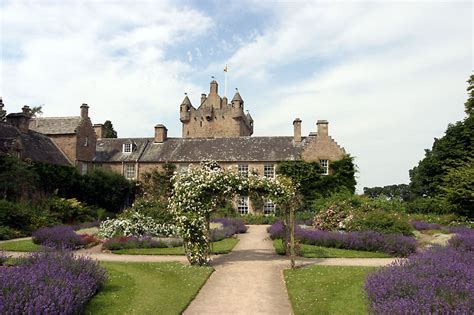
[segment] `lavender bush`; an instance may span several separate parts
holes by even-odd
[[[70,252],[45,251],[36,253],[24,260],[21,265],[5,268],[0,273],[0,314],[76,314],[81,312],[88,301],[106,281],[106,271],[96,262],[84,257],[76,257]]]
[[[459,227],[458,226],[456,235],[453,237],[448,241],[448,245],[459,250],[470,251],[474,251],[474,230],[466,227]]]
[[[234,218],[213,218],[212,217],[211,222],[216,223],[220,223],[225,227],[233,227],[235,231],[234,234],[237,234],[246,233],[247,229],[247,227],[242,219]]]
[[[419,231],[424,230],[437,230],[442,228],[442,226],[438,224],[432,223],[430,223],[423,221],[422,221],[413,220],[408,223],[414,227],[412,228],[414,228]]]
[[[84,238],[74,232],[73,228],[70,226],[61,225],[61,226],[48,227],[42,228],[32,233],[32,239],[34,243],[46,246],[60,249],[61,248],[65,248],[74,249],[87,244]]]
[[[114,237],[107,240],[103,245],[103,247],[109,250],[129,249],[134,248],[166,248],[177,247],[182,245],[182,240],[177,238],[154,238],[147,236],[136,237],[132,236],[121,236],[119,237]]]
[[[448,245],[446,248],[436,247],[412,256],[407,260],[400,260],[367,277],[365,288],[369,301],[371,312],[375,314],[474,314],[474,269],[472,265],[474,254],[472,250],[460,250]]]
[[[372,231],[360,232],[332,232],[310,229],[303,229],[297,225],[295,227],[295,238],[303,244],[313,245],[346,249],[373,251],[383,252],[393,256],[405,257],[415,252],[416,248],[416,241],[413,237],[404,236],[400,234],[384,234]],[[284,233],[282,221],[279,221],[269,227],[268,231],[272,239],[282,239]]]

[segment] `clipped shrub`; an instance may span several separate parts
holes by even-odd
[[[436,247],[416,254],[405,260],[399,260],[384,268],[368,276],[365,286],[370,306],[370,312],[376,314],[474,314],[474,299],[472,283],[474,276],[474,270],[471,265],[474,260],[474,252],[470,250],[462,250],[451,246],[446,247]]]
[[[35,253],[24,259],[21,265],[5,268],[0,273],[0,310],[0,314],[78,314],[82,312],[86,304],[96,293],[105,282],[107,277],[105,269],[96,262],[87,257],[76,257],[70,252],[61,252],[47,251]]]
[[[405,217],[398,213],[385,211],[383,210],[378,209],[368,212],[356,212],[352,220],[347,223],[347,230],[352,231],[374,231],[382,233],[399,233],[405,235],[412,235],[412,228]]]
[[[453,231],[457,234],[448,241],[448,245],[456,249],[466,251],[474,251],[474,230],[469,228],[457,227],[459,228],[453,228],[449,230]]]
[[[42,228],[32,233],[32,239],[34,243],[45,246],[60,249],[66,248],[71,249],[75,249],[82,246],[85,246],[87,240],[74,232],[73,228],[70,226],[66,226],[62,225],[60,226],[48,227]]]
[[[416,248],[416,240],[411,237],[398,234],[385,234],[371,231],[357,232],[334,232],[310,229],[303,229],[297,225],[295,227],[295,239],[302,244],[312,245],[337,248],[370,251],[383,252],[393,256],[401,257],[405,257],[415,252]],[[269,227],[268,231],[272,239],[282,239],[284,234],[283,223],[279,221]]]
[[[119,237],[114,237],[107,240],[103,245],[103,247],[109,250],[129,249],[134,248],[169,248],[181,246],[183,243],[181,239],[177,238],[154,238],[147,236],[136,237],[134,236],[121,236]]]

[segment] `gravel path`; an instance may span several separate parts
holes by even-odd
[[[239,235],[239,242],[231,253],[214,258],[212,263],[216,270],[200,291],[195,299],[183,314],[292,314],[292,309],[288,297],[281,270],[289,267],[289,261],[284,257],[276,255],[274,249],[266,231],[266,226],[250,226],[247,233]]]

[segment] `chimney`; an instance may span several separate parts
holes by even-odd
[[[18,128],[21,132],[26,133],[28,133],[29,127],[29,122],[31,114],[30,108],[29,107],[25,105],[22,109],[22,113],[12,113],[6,116],[6,119],[8,123]]]
[[[167,129],[164,125],[160,124],[159,124],[155,126],[155,133],[154,142],[157,143],[162,143],[167,140]]]
[[[202,93],[201,96],[201,104],[203,104],[206,99],[206,94]]]
[[[294,122],[293,120],[294,132],[294,141],[299,143],[300,142],[302,141],[301,132],[301,126],[302,120],[299,118],[295,118]]]
[[[98,139],[100,139],[104,137],[105,131],[104,124],[100,124],[94,124],[93,127],[95,132]]]
[[[81,118],[84,119],[88,117],[88,110],[89,106],[87,104],[83,103],[80,107],[81,110],[80,113]]]
[[[319,137],[327,137],[328,135],[328,121],[326,120],[318,120],[317,123],[317,133]]]

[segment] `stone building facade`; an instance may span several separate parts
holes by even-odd
[[[150,132],[151,137],[137,138],[103,138],[104,129],[102,124],[93,125],[88,114],[88,107],[85,103],[81,107],[81,115],[73,117],[25,118],[22,126],[35,134],[41,134],[57,147],[70,164],[77,166],[82,173],[90,171],[93,167],[108,170],[122,174],[130,180],[140,179],[144,174],[155,169],[161,170],[166,162],[174,163],[178,170],[186,168],[204,161],[214,160],[224,167],[233,167],[243,173],[252,172],[263,176],[274,177],[278,162],[296,160],[315,161],[320,163],[329,174],[331,162],[341,159],[345,155],[345,151],[329,134],[329,123],[325,120],[317,120],[314,131],[307,136],[301,134],[302,119],[296,118],[293,122],[294,135],[253,137],[254,122],[250,114],[244,112],[244,102],[238,90],[229,104],[226,97],[220,97],[218,93],[218,83],[212,79],[209,94],[202,94],[200,107],[194,108],[187,95],[179,107],[180,120],[182,124],[182,137],[168,137],[167,128],[161,124],[156,125]],[[275,205],[269,201],[265,202],[263,209],[253,209],[248,197],[238,196],[235,205],[240,213],[262,212],[266,214],[275,212]]]

